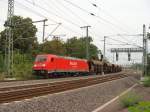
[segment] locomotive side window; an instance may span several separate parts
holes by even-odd
[[[34,61],[39,62],[45,62],[47,60],[47,56],[37,56],[36,60]]]
[[[51,58],[51,62],[55,61],[54,60],[54,58]]]

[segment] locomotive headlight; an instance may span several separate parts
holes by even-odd
[[[34,63],[34,67],[37,67],[36,63],[35,65]]]
[[[47,65],[43,64],[41,65],[44,67]]]

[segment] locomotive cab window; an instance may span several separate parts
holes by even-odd
[[[34,61],[39,62],[43,62],[47,61],[47,56],[37,56],[36,60]]]

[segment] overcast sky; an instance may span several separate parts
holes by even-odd
[[[123,43],[109,39],[111,38],[125,42],[131,44],[135,44],[142,47],[142,37],[132,36],[114,36],[112,35],[123,34],[133,35],[142,33],[142,25],[145,24],[149,27],[150,21],[150,13],[149,15],[150,7],[150,0],[15,0],[15,15],[19,15],[25,17],[29,17],[33,19],[33,21],[40,20],[47,18],[48,20],[46,24],[48,25],[46,28],[46,37],[57,27],[58,23],[62,23],[58,28],[53,34],[58,35],[62,35],[61,39],[65,40],[74,36],[79,36],[77,37],[85,36],[86,33],[85,30],[80,28],[81,26],[90,25],[91,27],[89,30],[89,35],[93,37],[93,42],[97,47],[103,51],[103,40],[102,42],[104,36],[110,36],[106,40],[106,49],[107,47],[106,54],[107,58],[111,61],[113,60],[113,56],[110,52],[110,48],[125,47],[137,47],[130,45],[116,45],[117,44],[123,44]],[[4,30],[3,24],[7,17],[7,0],[0,0],[0,31]],[[40,43],[42,39],[42,22],[34,25],[36,25],[38,29],[37,36]],[[133,63],[127,61],[127,55],[123,54],[119,54],[120,59],[118,63],[124,64]],[[136,62],[141,62],[141,58],[142,54],[139,53],[131,55],[132,59]],[[93,6],[92,3],[96,4],[98,6],[96,7]],[[91,12],[95,16],[90,15]],[[114,45],[109,45],[111,44],[116,44]]]

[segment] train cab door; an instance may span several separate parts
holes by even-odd
[[[56,64],[57,66],[56,62],[57,64],[56,59],[55,57],[51,57],[49,61],[50,61],[50,63],[49,67],[51,72],[55,72],[56,70]]]

